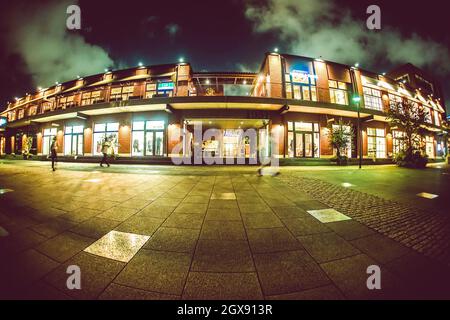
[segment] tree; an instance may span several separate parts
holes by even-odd
[[[403,136],[397,138],[402,142],[403,149],[397,156],[396,161],[400,166],[415,167],[425,167],[427,162],[427,158],[424,151],[424,146],[422,142],[423,136],[428,133],[426,126],[428,124],[427,119],[430,116],[428,112],[417,104],[408,100],[407,102],[392,104],[389,109],[387,116],[391,128],[396,128],[403,133]]]
[[[335,150],[336,148],[336,157],[338,165],[345,164],[347,160],[346,155],[342,156],[349,144],[351,144],[353,137],[353,132],[352,128],[351,123],[344,123],[341,118],[335,125],[331,122],[328,124],[329,134],[328,138],[330,143]]]

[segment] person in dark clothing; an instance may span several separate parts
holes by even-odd
[[[108,161],[108,155],[110,144],[110,143],[106,137],[105,138],[102,144],[102,148],[101,151],[103,155],[102,159],[100,163],[100,166],[103,167],[104,162],[109,168],[110,166],[110,165]]]
[[[52,142],[50,148],[50,155],[52,163],[52,170],[54,171],[56,170],[57,154],[57,150],[58,146],[56,137],[53,137]]]

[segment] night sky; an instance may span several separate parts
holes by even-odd
[[[450,22],[444,1],[422,1],[416,5],[411,1],[289,0],[241,1],[235,0],[225,1],[205,0],[177,1],[173,0],[115,1],[80,0],[82,27],[81,31],[66,31],[65,25],[67,5],[78,2],[73,1],[16,1],[12,4],[0,4],[0,69],[2,77],[0,91],[0,110],[4,108],[7,101],[33,91],[38,86],[47,87],[76,77],[101,72],[105,67],[120,68],[135,66],[140,62],[147,64],[175,63],[181,56],[191,63],[195,71],[257,71],[265,52],[277,47],[282,52],[303,55],[321,56],[326,59],[349,64],[360,61],[361,67],[381,73],[403,63],[411,62],[434,74],[443,84],[447,107],[450,100],[450,59],[449,51],[450,43]],[[365,28],[366,6],[377,3],[382,9],[382,30],[370,31]]]

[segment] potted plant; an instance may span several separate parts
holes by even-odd
[[[344,123],[341,118],[335,125],[332,121],[328,125],[329,134],[328,137],[331,145],[336,151],[336,155],[335,160],[337,165],[347,165],[348,161],[348,157],[345,155],[345,151],[352,142],[353,134],[351,123]]]

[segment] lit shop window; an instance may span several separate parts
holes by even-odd
[[[37,113],[37,106],[33,106],[29,107],[28,111],[28,115],[31,116],[36,115]]]
[[[72,96],[61,97],[59,100],[59,107],[63,109],[70,107],[71,107],[75,106],[74,97],[74,95],[70,95]]]
[[[401,107],[403,107],[403,101],[402,97],[397,95],[391,94],[390,93],[388,94],[389,100],[390,109],[391,108],[397,107],[400,104]]]
[[[164,155],[164,131],[165,125],[164,121],[134,121],[132,129],[132,156],[160,156]]]
[[[337,104],[348,105],[348,98],[347,85],[346,83],[332,80],[329,80],[330,99],[331,103]]]
[[[123,86],[125,87],[120,87],[112,88],[111,91],[110,100],[116,101],[119,100],[128,100],[132,95],[133,97],[134,86]]]
[[[293,99],[313,101],[317,101],[317,92],[316,87],[315,76],[309,74],[305,72],[298,71],[294,71],[289,74],[285,75],[286,88],[286,92],[287,98]]]
[[[50,147],[54,137],[55,137],[57,133],[57,129],[55,128],[47,128],[49,129],[44,129],[43,134],[43,154],[46,155],[50,154]]]
[[[367,128],[368,144],[368,156],[370,157],[381,158],[385,158],[386,156],[386,144],[385,131],[384,129],[372,128]]]
[[[86,92],[82,94],[82,98],[81,105],[89,105],[94,104],[101,100],[101,92],[100,90],[96,90],[98,91]]]
[[[425,136],[425,151],[428,157],[430,158],[434,158],[434,140],[432,136]]]
[[[94,125],[94,145],[93,143],[94,151],[94,155],[102,155],[102,145],[106,139],[109,143],[111,149],[107,151],[111,154],[118,154],[118,135],[119,123],[99,123]]]
[[[351,126],[346,125],[342,125],[342,129],[344,133],[349,139],[349,140],[345,148],[343,148],[344,154],[342,155],[348,156],[346,157],[351,158],[352,156],[352,131]],[[332,126],[332,130],[335,131],[341,130],[340,129],[340,125],[337,125],[333,124]],[[333,148],[333,155],[335,155],[338,153],[337,152],[336,148]]]
[[[66,126],[65,128],[64,141],[64,154],[67,155],[82,155],[83,153],[83,131],[84,127],[82,126]]]
[[[174,84],[173,82],[169,81],[167,82],[159,82],[157,85],[157,92],[158,96],[171,97],[173,96]]]
[[[365,108],[382,111],[383,110],[382,105],[381,92],[378,90],[367,87],[363,87],[364,98]]]
[[[402,131],[394,130],[392,131],[393,139],[393,151],[394,155],[395,155],[404,150],[406,145],[405,142],[405,133]]]
[[[42,108],[43,112],[49,111],[53,111],[55,108],[55,98],[48,98],[47,101],[43,101],[42,104]]]
[[[431,124],[432,122],[431,109],[429,107],[425,107],[424,105],[425,118],[424,120],[429,123]]]
[[[319,131],[319,127],[318,123],[304,122],[288,122],[288,157],[320,157]]]
[[[146,88],[145,99],[147,99],[152,98],[157,92],[157,84],[155,83],[148,83],[146,84]]]
[[[439,112],[438,112],[435,110],[433,110],[434,118],[434,123],[436,126],[440,126],[441,124]]]
[[[22,119],[24,117],[25,113],[24,109],[19,109],[18,112],[18,119]]]

